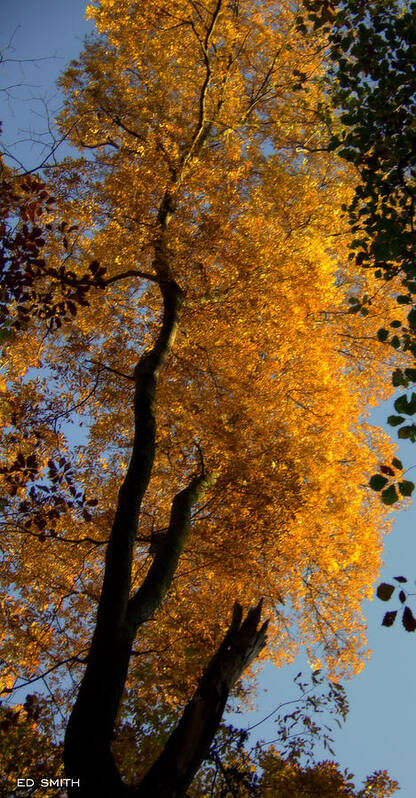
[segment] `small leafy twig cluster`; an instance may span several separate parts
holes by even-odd
[[[0,274],[2,285],[0,300],[0,337],[6,340],[14,330],[25,329],[32,317],[47,320],[50,329],[59,328],[64,320],[76,315],[78,306],[88,306],[87,295],[91,288],[104,288],[105,284],[103,277],[106,271],[96,260],[92,260],[87,271],[80,275],[67,267],[68,256],[60,266],[54,266],[45,259],[44,252],[47,235],[53,231],[55,226],[49,222],[41,226],[41,217],[50,211],[55,201],[41,180],[27,176],[10,180],[2,180],[0,192],[0,235],[2,243],[0,254]],[[70,248],[69,238],[77,228],[62,220],[55,230],[61,236],[63,250],[67,252]]]
[[[52,526],[61,515],[69,510],[78,511],[87,522],[93,520],[89,510],[98,504],[96,499],[87,499],[76,485],[71,462],[62,456],[56,460],[48,459],[46,471],[43,475],[45,481],[39,482],[43,470],[36,454],[26,455],[19,451],[11,464],[0,466],[0,472],[8,488],[9,500],[3,495],[3,506],[9,501],[19,496],[20,489],[32,482],[33,484],[27,489],[25,498],[18,505],[20,524],[25,531],[35,533],[42,543],[46,538],[46,531],[48,527]],[[51,537],[56,537],[56,533],[53,529],[49,532]]]
[[[416,620],[410,608],[406,602],[410,595],[402,586],[408,581],[404,576],[398,576],[392,578],[401,585],[398,595],[402,611],[402,624],[407,632],[412,632],[416,631]],[[377,597],[383,601],[388,601],[392,598],[393,594],[398,586],[383,582],[378,587],[376,593]],[[383,618],[382,625],[388,627],[392,626],[400,609],[386,612]]]
[[[394,457],[389,465],[382,464],[380,467],[380,472],[372,476],[369,481],[370,488],[377,492],[381,492],[381,498],[384,504],[389,505],[393,504],[403,497],[410,497],[414,489],[414,482],[400,478],[403,471],[403,464],[398,458]]]

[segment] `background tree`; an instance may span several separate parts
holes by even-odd
[[[412,389],[416,378],[415,362],[416,350],[415,332],[416,324],[415,293],[416,288],[415,233],[415,212],[416,136],[414,121],[416,90],[413,66],[416,56],[416,4],[390,0],[368,4],[347,2],[324,4],[306,3],[313,27],[330,27],[330,106],[339,110],[338,124],[328,146],[355,167],[360,177],[350,204],[345,206],[354,236],[349,257],[361,268],[373,271],[378,282],[387,284],[400,278],[400,288],[392,291],[397,303],[407,311],[406,321],[390,317],[377,332],[378,339],[386,346],[409,353],[411,361],[407,367],[394,369],[391,382],[395,388],[402,386],[409,390],[396,398],[394,405],[395,412],[386,419],[397,430],[399,439],[416,441],[416,426],[412,421],[416,408],[416,395]],[[415,632],[416,623],[409,601],[413,595],[408,589],[406,576],[393,577],[399,589],[395,594],[395,584],[381,583],[377,590],[377,597],[386,602],[394,595],[396,609],[386,611],[382,624],[391,627],[398,614],[406,631]],[[414,482],[401,479],[402,463],[395,458],[391,466],[384,465],[370,480],[370,485],[387,504],[394,504],[401,495],[410,496],[414,489]],[[367,313],[371,298],[355,297],[351,311]],[[302,30],[307,28],[301,19]]]
[[[406,322],[395,318],[377,331],[378,339],[385,345],[408,352],[413,360],[416,355],[415,330],[416,323],[415,296],[415,198],[416,134],[414,122],[416,87],[412,66],[416,56],[416,6],[412,1],[379,0],[369,4],[344,2],[331,4],[332,29],[330,36],[331,105],[339,110],[339,125],[329,143],[329,147],[355,166],[360,177],[351,203],[345,206],[354,236],[350,256],[362,269],[371,269],[379,282],[388,283],[400,277],[400,289],[392,290],[398,304],[407,308]],[[396,415],[391,415],[387,421],[398,430],[398,438],[416,440],[416,427],[408,419],[416,412],[416,395],[403,394],[395,400]],[[393,385],[409,387],[415,382],[416,371],[412,361],[408,368],[393,370]],[[369,297],[357,299],[352,311],[356,312],[368,307]],[[326,15],[316,11],[310,15],[317,25],[323,22]],[[410,495],[411,488],[409,483],[404,486],[403,495]]]
[[[56,744],[51,733],[54,723],[53,712],[45,699],[28,694],[23,705],[12,708],[0,705],[0,760],[2,765],[0,777],[1,794],[5,796],[11,795],[21,798],[28,795],[28,787],[16,788],[18,779],[31,779],[35,784],[39,784],[42,778],[55,779],[63,778],[62,745]],[[48,798],[61,798],[65,791],[54,788],[44,788],[40,791]],[[30,794],[39,794],[39,791],[31,790]]]
[[[360,668],[365,644],[360,607],[379,566],[384,511],[368,488],[368,475],[391,455],[386,437],[361,422],[364,406],[388,394],[392,358],[407,364],[407,354],[387,357],[376,336],[380,318],[392,311],[391,287],[375,292],[376,279],[347,262],[349,237],[344,228],[341,206],[354,189],[354,173],[326,152],[327,131],[320,119],[323,33],[302,34],[292,4],[214,3],[135,4],[105,0],[90,10],[99,31],[61,79],[67,102],[60,122],[82,155],[55,168],[51,181],[56,202],[43,252],[48,268],[79,281],[98,263],[100,282],[54,336],[36,314],[22,334],[7,342],[3,489],[6,500],[1,578],[6,636],[3,645],[5,692],[44,674],[63,710],[78,692],[67,733],[67,774],[83,780],[80,794],[174,795],[183,793],[207,752],[231,689],[265,642],[258,599],[266,598],[271,656],[279,664],[306,644],[338,671]],[[374,293],[371,314],[347,313],[345,297]],[[70,456],[67,423],[75,418],[84,426]],[[117,747],[118,769],[110,748],[116,720],[125,745]],[[245,620],[238,604],[229,627],[230,610],[236,598],[253,607]],[[136,742],[150,736],[158,751],[145,744],[137,756]],[[120,778],[131,771],[135,772],[129,789]],[[9,318],[16,318],[18,304],[9,301]],[[48,273],[39,275],[38,290],[48,283]],[[209,661],[196,693],[195,680]],[[129,747],[129,731],[140,728]]]
[[[250,730],[239,730],[228,726],[222,727],[210,751],[207,763],[195,780],[189,791],[189,796],[241,796],[269,796],[280,795],[295,798],[308,798],[314,796],[375,796],[387,796],[393,794],[399,786],[383,771],[378,771],[367,777],[362,790],[354,787],[354,776],[347,771],[342,772],[340,766],[334,761],[316,762],[315,749],[318,743],[334,757],[332,746],[334,725],[340,725],[345,719],[349,708],[345,692],[341,685],[328,681],[320,671],[314,671],[307,680],[299,672],[293,680],[300,693],[297,699],[288,699],[268,714],[268,719],[273,716],[275,729],[272,742],[261,741],[250,747]]]

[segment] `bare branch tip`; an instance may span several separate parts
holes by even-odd
[[[235,628],[239,628],[242,619],[243,613],[243,609],[241,604],[237,600],[234,604],[232,618],[230,626],[230,630]]]

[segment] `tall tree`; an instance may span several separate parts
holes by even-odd
[[[264,649],[266,624],[260,624],[261,598],[265,600],[270,655],[279,664],[307,644],[312,658],[324,657],[334,672],[360,668],[366,643],[360,606],[378,572],[385,512],[367,485],[370,473],[392,455],[386,436],[361,421],[366,404],[388,395],[392,357],[407,363],[406,354],[387,357],[376,335],[380,319],[394,307],[390,289],[375,291],[376,279],[347,261],[349,237],[341,207],[354,190],[354,172],[327,151],[327,132],[319,111],[325,99],[320,83],[326,34],[302,32],[292,3],[176,0],[153,3],[102,0],[89,9],[98,31],[62,78],[66,101],[59,123],[81,155],[53,169],[54,210],[44,211],[48,235],[40,244],[47,271],[37,262],[34,310],[52,274],[58,295],[59,333],[38,312],[5,342],[4,458],[1,474],[5,507],[0,578],[6,633],[3,645],[5,692],[43,675],[62,709],[76,695],[66,734],[66,776],[82,782],[69,795],[183,795],[210,747],[230,692],[252,660]],[[348,313],[344,299],[364,293],[373,296],[371,314]],[[19,297],[7,298],[11,324],[19,312]],[[76,442],[69,432],[74,419],[81,425]]]

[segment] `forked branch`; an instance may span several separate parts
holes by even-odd
[[[264,647],[266,643],[267,621],[258,628],[261,616],[262,601],[258,605],[250,610],[244,620],[242,606],[235,602],[231,624],[221,644],[209,663],[192,698],[186,707],[180,721],[168,740],[161,754],[147,774],[134,794],[135,798],[149,798],[154,795],[160,798],[173,798],[183,796],[201,765],[208,752],[221,720],[230,691],[246,669]]]

